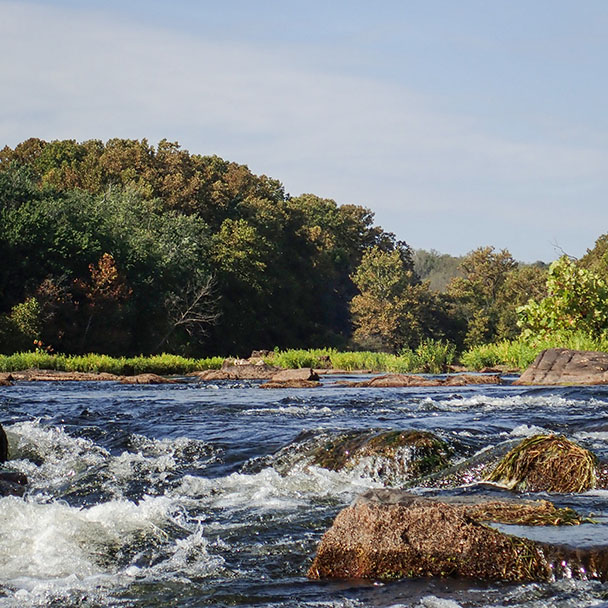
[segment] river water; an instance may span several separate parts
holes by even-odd
[[[328,376],[320,389],[260,390],[257,382],[188,383],[175,385],[123,385],[112,382],[22,382],[0,390],[0,419],[8,434],[12,457],[10,468],[27,473],[31,483],[25,497],[0,497],[0,606],[100,606],[395,607],[408,606],[424,608],[608,606],[608,583],[567,578],[544,584],[508,584],[448,579],[418,579],[383,584],[375,581],[308,581],[305,574],[321,537],[339,510],[365,489],[382,486],[377,478],[362,471],[334,472],[301,463],[286,472],[273,466],[273,454],[293,442],[303,431],[322,433],[355,429],[419,429],[433,431],[456,448],[456,461],[543,431],[561,433],[608,459],[608,387],[578,388],[531,388],[504,386],[381,389],[336,387]],[[571,544],[608,545],[608,491],[592,491],[579,496],[552,496],[560,505],[574,507],[599,521],[565,531]],[[434,493],[507,492],[474,484]]]

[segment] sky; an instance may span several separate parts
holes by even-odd
[[[516,259],[527,262],[555,260],[563,252],[580,258],[608,228],[608,80],[605,76],[608,57],[608,2],[597,0],[356,0],[197,0],[74,0],[0,1],[0,147],[13,146],[30,137],[77,140],[123,138],[176,141],[192,153],[219,156],[281,181],[292,196],[307,193],[372,208],[376,223],[414,247],[460,256],[484,244],[508,249]]]

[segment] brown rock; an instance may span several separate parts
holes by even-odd
[[[193,373],[193,375],[204,381],[235,380],[267,380],[272,378],[277,373],[278,368],[266,364],[261,360],[256,363],[252,363],[248,360],[226,359],[220,370],[207,370]]]
[[[531,365],[513,384],[520,385],[579,385],[608,384],[608,353],[592,351],[581,351],[559,348],[543,350]]]
[[[5,374],[0,374],[0,386],[11,386],[13,385],[13,381],[14,379],[11,374],[7,373]]]
[[[121,377],[113,374],[102,372],[68,372],[52,370],[44,370],[30,369],[17,372],[12,372],[13,379],[19,381],[118,381]]]
[[[417,375],[395,374],[379,376],[367,380],[356,382],[339,382],[340,385],[351,387],[393,388],[406,387],[464,386],[472,384],[500,384],[501,380],[500,376],[494,375],[490,376],[466,374],[458,375],[451,375],[444,378],[434,378]]]
[[[510,581],[548,581],[558,573],[562,559],[575,577],[592,559],[598,578],[606,573],[597,571],[599,562],[606,564],[606,551],[602,553],[603,561],[596,556],[549,546],[535,541],[508,535],[481,523],[490,519],[511,523],[548,524],[555,515],[560,523],[566,523],[562,518],[566,510],[558,510],[546,501],[530,502],[491,501],[477,497],[464,498],[458,497],[444,500],[424,498],[396,490],[373,490],[339,513],[332,526],[323,537],[308,574],[313,579],[330,578],[393,579],[426,576],[455,576],[480,579]]]
[[[194,372],[190,375],[198,378],[203,381],[209,381],[228,380],[231,378],[229,373],[227,371],[211,369],[202,371]]]
[[[260,385],[260,388],[270,389],[293,388],[314,388],[318,387],[322,384],[317,381],[299,379],[287,380],[272,380]]]
[[[180,382],[178,380],[166,378],[155,374],[149,373],[142,374],[131,376],[125,376],[120,379],[121,384],[175,384]]]

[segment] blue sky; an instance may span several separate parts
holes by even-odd
[[[509,249],[518,260],[553,260],[562,250],[580,257],[608,227],[608,86],[605,75],[608,52],[608,3],[602,1],[446,1],[438,0],[366,2],[358,1],[155,1],[75,0],[0,2],[1,93],[0,144],[13,146],[32,135],[46,139],[146,138],[153,143],[165,137],[194,153],[215,154],[281,180],[292,196],[305,192],[371,207],[378,223],[412,246],[460,255],[484,244]]]

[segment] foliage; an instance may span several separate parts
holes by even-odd
[[[0,352],[9,352],[30,347],[40,336],[42,324],[42,313],[40,304],[36,298],[32,297],[16,305],[11,310],[9,315],[0,315]]]
[[[353,280],[360,293],[353,297],[350,307],[355,327],[354,338],[359,344],[376,346],[379,350],[398,352],[405,348],[414,348],[427,338],[443,337],[441,322],[445,314],[442,308],[441,301],[430,291],[427,283],[420,283],[414,273],[410,249],[402,245],[387,252],[376,246],[365,252],[360,264],[353,276]]]
[[[461,265],[462,276],[454,278],[448,286],[447,291],[455,304],[456,313],[466,324],[465,346],[469,347],[515,337],[520,333],[517,323],[517,307],[526,302],[531,295],[544,294],[545,273],[540,266],[519,266],[507,250],[495,251],[493,247],[480,247],[463,258]]]
[[[368,371],[373,372],[380,371],[398,373],[443,373],[454,360],[455,352],[455,345],[443,341],[425,340],[415,350],[403,349],[399,355],[383,352],[361,351],[351,351],[341,352],[334,349],[294,349],[283,351],[277,351],[265,360],[269,364],[285,368],[330,368],[348,371]]]
[[[548,295],[538,303],[532,300],[518,310],[521,316],[520,324],[524,329],[523,336],[529,338],[574,333],[580,333],[595,337],[608,337],[608,286],[605,280],[595,272],[579,266],[565,255],[550,266],[547,282]]]
[[[394,236],[374,225],[371,210],[355,205],[343,205],[308,193],[295,198],[286,194],[281,183],[264,175],[256,176],[245,166],[216,157],[191,154],[176,143],[163,140],[155,147],[144,140],[45,141],[33,138],[0,152],[0,253],[19,261],[13,268],[0,268],[0,312],[8,312],[12,306],[33,296],[39,297],[46,318],[43,340],[67,352],[80,352],[85,348],[121,352],[154,352],[162,348],[185,353],[219,352],[245,355],[254,348],[345,345],[351,334],[349,303],[356,291],[351,278],[365,251],[376,245],[387,251],[395,246]],[[104,253],[111,255],[121,279],[133,293],[118,306],[114,339],[103,343],[103,316],[94,314],[90,325],[90,299],[74,292],[74,286],[90,281],[89,264],[96,265]]]

